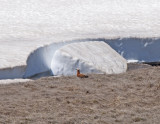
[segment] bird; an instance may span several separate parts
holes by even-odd
[[[82,78],[88,78],[88,76],[84,74],[80,73],[80,69],[76,69],[77,71],[77,77]]]

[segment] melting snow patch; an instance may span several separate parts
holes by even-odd
[[[129,63],[135,63],[139,61],[137,60],[131,59],[126,61]]]
[[[106,43],[102,42],[95,41],[93,42],[87,42],[73,43],[62,47],[56,51],[53,57],[51,65],[51,69],[53,73],[53,75],[75,75],[76,73],[75,69],[78,68],[80,68],[81,72],[86,73],[105,73],[109,74],[118,73],[122,73],[126,71],[127,67],[127,61],[122,57],[108,45]]]
[[[0,84],[5,84],[18,83],[24,83],[29,81],[33,81],[30,79],[7,79],[5,80],[0,80]]]

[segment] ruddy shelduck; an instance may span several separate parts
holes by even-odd
[[[84,74],[80,73],[80,69],[76,69],[77,71],[77,77],[84,78],[88,78],[88,76]]]

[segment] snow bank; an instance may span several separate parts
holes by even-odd
[[[32,77],[35,75],[42,73],[45,75],[46,72],[48,76],[49,75],[50,75],[53,73],[49,70],[51,70],[51,62],[53,58],[55,51],[62,47],[63,46],[73,42],[75,41],[67,41],[69,42],[65,42],[53,43],[49,45],[47,45],[43,47],[41,47],[32,52],[29,56],[27,60],[27,65],[25,73],[23,77],[25,78]]]
[[[6,68],[10,71],[10,67],[15,67],[23,65],[27,67],[23,78],[31,77],[40,73],[43,75],[47,75],[51,73],[50,67],[52,59],[54,52],[67,43],[60,43],[63,41],[78,39],[84,39],[84,41],[89,41],[85,38],[90,38],[96,41],[100,39],[97,38],[106,38],[100,41],[110,41],[109,38],[126,37],[137,37],[141,38],[150,37],[160,37],[160,25],[159,21],[160,17],[160,1],[156,0],[133,0],[135,1],[127,0],[28,0],[0,0],[0,7],[1,8],[0,15],[0,68]],[[157,47],[154,51],[151,47],[154,43],[150,45],[142,43],[142,48],[147,54],[140,50],[140,47],[134,46],[138,48],[133,49],[128,43],[129,47],[127,49],[127,45],[123,44],[122,47],[118,47],[116,42],[121,41],[119,40],[110,40],[114,43],[109,43],[113,48],[127,59],[132,60],[136,59],[138,61],[158,61],[159,57],[157,49],[158,49],[158,42],[155,47]],[[23,73],[21,74],[18,73],[19,71],[15,74],[5,70],[6,74],[0,77],[7,77],[7,74],[11,74],[8,77],[21,77]],[[148,54],[152,54],[152,57],[150,59],[146,59],[150,57]],[[46,46],[43,45],[53,43],[53,44]],[[52,42],[59,42],[59,44],[55,44]],[[33,52],[28,58],[28,56],[33,50]],[[137,51],[141,52],[141,57]],[[130,38],[126,39],[130,41]],[[133,46],[135,44],[131,43]],[[135,41],[137,44],[139,43]],[[40,48],[40,46],[44,46]]]
[[[24,77],[25,78],[31,77],[38,74],[47,75],[52,75],[51,65],[53,58],[54,56],[55,58],[55,52],[64,46],[69,44],[81,42],[92,41],[97,41],[101,42],[103,41],[108,44],[116,51],[121,55],[129,62],[155,62],[160,61],[160,56],[159,52],[160,48],[160,39],[152,38],[127,38],[107,39],[99,38],[97,39],[89,38],[87,39],[83,39],[67,41],[65,42],[53,43],[49,45],[42,47],[41,47],[34,51],[30,54],[27,60],[27,65]]]
[[[53,43],[49,45],[47,45],[43,47],[41,47],[32,52],[27,59],[27,65],[25,73],[23,77],[23,78],[27,78],[37,76],[40,74],[47,75],[52,75],[51,67],[51,63],[54,55],[57,50],[66,45],[69,44],[81,42],[85,42],[87,40],[83,40],[83,39],[81,40],[74,40],[63,42]]]
[[[129,61],[127,62],[160,62],[160,39],[156,38],[122,38],[124,39],[120,38],[122,39],[105,40],[106,42],[107,43],[115,50],[126,59]]]
[[[39,73],[48,72],[46,71],[50,70],[50,66],[54,53],[57,49],[63,45],[63,43],[53,43],[53,44],[38,48],[38,49],[32,52],[29,56],[27,60],[27,67],[25,73],[23,77],[26,78],[31,77]]]
[[[51,65],[57,61],[54,60],[60,61],[63,65],[62,61],[64,58],[64,60],[69,62],[69,59],[60,52],[61,51],[60,49],[64,47],[66,49],[65,45],[71,45],[69,48],[73,45],[70,44],[82,42],[93,42],[91,41],[98,42],[104,42],[108,44],[129,62],[159,62],[160,60],[160,53],[159,55],[160,47],[160,39],[152,38],[125,38],[109,39],[97,38],[99,39],[89,38],[88,39],[70,40],[71,41],[52,43],[52,44],[41,47],[33,51],[28,57],[26,62],[27,64],[26,69],[25,66],[18,66],[11,68],[0,69],[0,79],[4,79],[23,78],[32,78],[44,76],[48,76],[54,74],[56,75],[60,73],[54,71],[58,69],[53,69],[53,66],[51,68]],[[56,63],[56,67],[55,65],[54,68],[60,68],[58,67],[61,66]],[[97,72],[92,68],[87,65],[88,69],[89,68],[95,72]],[[63,75],[65,75],[64,73],[69,74],[71,74],[67,72],[63,70]],[[72,57],[70,61],[74,63]],[[89,61],[93,61],[91,57]],[[97,62],[99,58],[96,58]],[[59,59],[57,59],[58,57],[59,55]],[[83,65],[85,69],[85,65]],[[102,72],[106,72],[108,71],[104,71]],[[101,48],[96,48],[98,49],[102,48],[100,47]],[[71,67],[74,68],[75,66]],[[108,48],[107,46],[106,49]]]
[[[138,37],[142,38],[147,37],[160,37],[160,0],[133,0],[135,1],[127,0],[0,0],[0,45],[0,68],[5,68],[18,66],[22,65],[26,65],[26,60],[28,55],[34,50],[38,47],[57,41],[58,42],[75,39],[96,38],[104,38],[131,37]]]
[[[156,37],[160,36],[160,25],[159,21],[160,15],[160,0],[133,0],[135,1],[129,0],[1,0],[0,3],[1,12],[0,13],[0,35],[0,39],[10,38],[14,38],[18,39],[20,38],[31,39],[51,38],[52,36],[53,40],[58,36],[61,37],[65,35],[65,37],[72,36],[84,37],[90,35],[89,37],[93,36],[102,37],[115,37],[119,36],[124,37],[131,37],[129,36],[138,37]]]
[[[26,66],[16,66],[18,67],[8,68],[0,69],[0,79],[12,79],[19,78],[23,78],[23,74],[24,76]]]
[[[62,47],[56,51],[53,57],[51,65],[51,69],[53,73],[53,75],[76,75],[76,70],[74,69],[78,68],[80,69],[82,73],[108,73],[106,74],[120,73],[125,72],[127,68],[127,64],[126,60],[122,57],[116,52],[108,45],[106,43],[102,42],[94,41],[96,42],[89,42],[73,43]]]

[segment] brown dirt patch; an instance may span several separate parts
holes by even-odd
[[[4,124],[9,123],[14,123],[18,124],[22,123],[31,124],[29,123],[44,124],[42,123],[54,124],[58,123],[63,124],[99,124],[126,123],[130,123],[159,124],[160,120],[160,67],[150,67],[148,68],[140,69],[129,71],[126,73],[115,75],[89,75],[89,78],[84,79],[80,79],[74,76],[70,77],[54,77],[42,78],[34,81],[23,83],[4,85],[0,85],[0,123]]]

